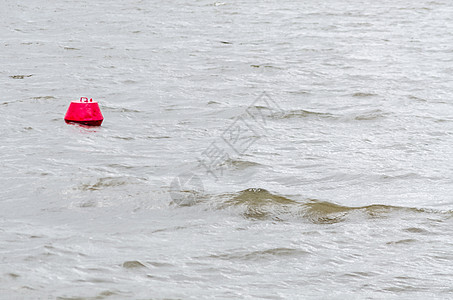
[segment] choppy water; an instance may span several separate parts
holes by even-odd
[[[59,1],[2,1],[0,13],[0,142],[0,299],[326,299],[452,298],[453,283],[453,3],[446,1],[232,1]],[[64,124],[63,117],[70,101],[82,96],[98,99],[106,121],[99,129]],[[226,143],[238,121],[250,125],[246,135],[253,144],[233,149]],[[199,166],[217,146],[216,178]],[[198,180],[189,184],[178,174],[190,172]],[[266,91],[271,106],[255,102]]]

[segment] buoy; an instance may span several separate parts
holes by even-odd
[[[71,102],[64,119],[66,123],[77,123],[90,126],[100,126],[103,121],[103,116],[97,102],[87,98],[88,97],[81,97],[79,101],[73,101]]]

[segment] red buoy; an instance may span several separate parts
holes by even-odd
[[[85,97],[81,97],[79,101],[73,101],[71,102],[64,119],[66,123],[77,123],[90,126],[100,126],[103,121],[103,117],[97,102],[92,100]]]

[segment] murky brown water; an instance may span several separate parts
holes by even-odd
[[[5,0],[0,11],[0,126],[1,138],[0,207],[0,299],[400,299],[451,298],[453,293],[453,150],[453,3],[441,1],[335,1],[244,1],[240,2],[190,1],[149,2],[145,1],[80,1],[19,3]],[[85,95],[99,101],[106,121],[99,129],[64,124],[63,117],[70,101]]]

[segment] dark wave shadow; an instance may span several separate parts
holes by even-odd
[[[303,220],[318,224],[332,224],[342,222],[354,216],[358,215],[368,219],[389,217],[391,214],[408,213],[442,214],[453,215],[452,211],[443,212],[427,209],[394,206],[377,204],[357,207],[352,207],[344,206],[329,202],[312,199],[306,199],[301,201],[297,201],[280,195],[274,194],[264,189],[258,188],[250,188],[238,192],[206,197],[197,201],[197,204],[205,203],[215,210],[229,210],[239,214],[246,219],[255,220],[271,220],[280,221]]]

